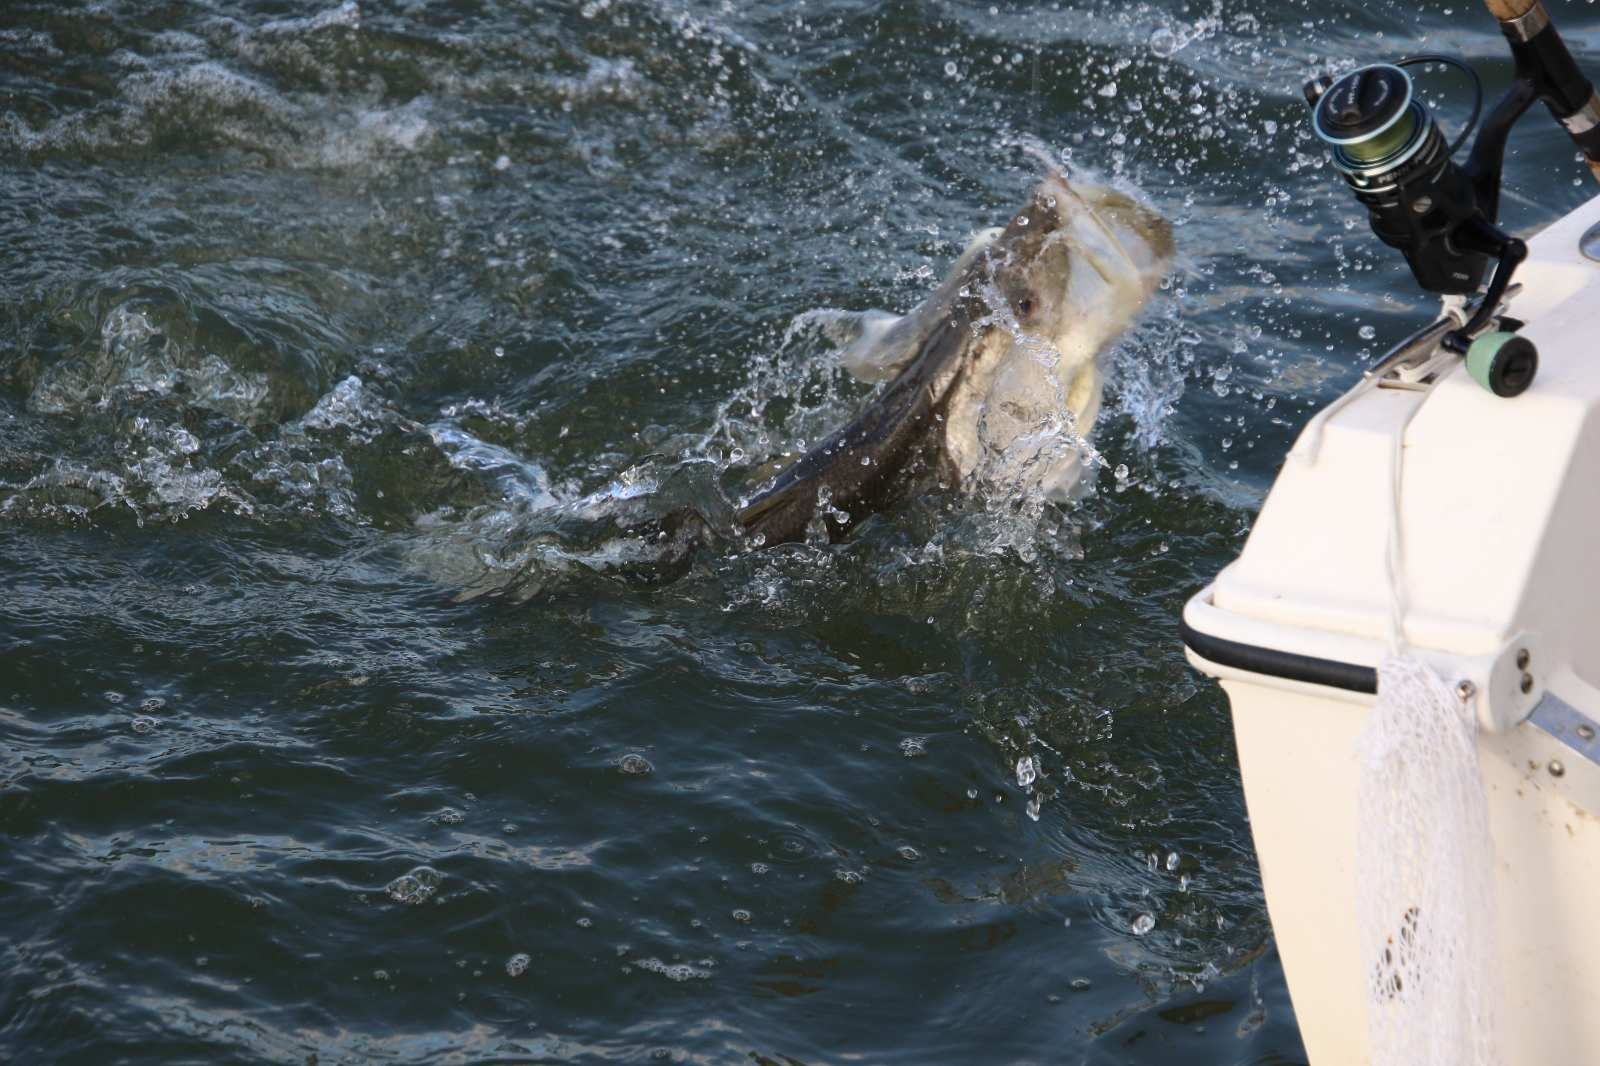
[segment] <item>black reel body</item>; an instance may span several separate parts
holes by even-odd
[[[1481,338],[1496,368],[1514,367],[1517,372],[1474,374],[1498,395],[1513,395],[1527,387],[1538,359],[1530,343],[1508,344],[1504,334],[1487,334],[1516,269],[1527,256],[1526,243],[1502,231],[1497,224],[1504,157],[1510,129],[1536,103],[1543,100],[1600,177],[1600,96],[1576,66],[1541,3],[1521,16],[1501,21],[1516,64],[1516,79],[1486,119],[1464,166],[1453,159],[1475,128],[1482,109],[1482,84],[1475,72],[1458,58],[1432,53],[1360,68],[1337,79],[1318,78],[1305,86],[1315,132],[1329,147],[1336,168],[1368,212],[1375,236],[1404,255],[1419,286],[1432,293],[1463,296],[1478,292],[1491,263],[1495,269],[1472,317],[1442,340],[1446,348],[1463,354]],[[1455,141],[1448,145],[1404,67],[1441,62],[1469,75],[1476,95],[1471,118]]]
[[[1481,249],[1464,247],[1451,239],[1460,228],[1482,215],[1470,178],[1457,166],[1438,126],[1421,101],[1414,98],[1411,79],[1399,65],[1379,64],[1351,72],[1330,87],[1326,81],[1313,82],[1306,89],[1314,104],[1313,123],[1318,136],[1331,145],[1334,164],[1369,213],[1372,230],[1385,243],[1402,252],[1419,284],[1426,290],[1443,294],[1470,294],[1480,287],[1490,257]]]

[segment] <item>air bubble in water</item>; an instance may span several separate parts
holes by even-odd
[[[1361,326],[1358,332],[1360,337],[1365,340],[1371,340],[1375,338],[1377,332],[1374,326],[1366,324]]]
[[[926,755],[926,738],[918,736],[906,738],[900,741],[899,748],[904,756],[908,758],[922,757]]]
[[[732,919],[742,924],[748,924],[752,919],[751,911],[740,908],[732,911]]]
[[[1018,760],[1016,766],[1017,785],[1022,788],[1027,788],[1033,784],[1038,775],[1038,762],[1036,757],[1029,755]]]
[[[509,958],[505,965],[505,969],[508,976],[515,978],[523,975],[528,970],[531,960],[527,953],[516,953]]]
[[[630,753],[623,756],[618,760],[617,767],[619,772],[626,775],[647,775],[653,772],[653,766],[643,756],[636,753]]]
[[[1156,921],[1150,913],[1143,913],[1136,917],[1132,923],[1131,928],[1133,933],[1138,936],[1146,935],[1155,927]]]
[[[1179,856],[1174,850],[1167,855],[1165,865],[1168,872],[1176,871],[1179,864]]]
[[[397,902],[410,905],[417,905],[425,902],[435,895],[442,880],[442,875],[436,870],[427,866],[419,866],[393,880],[387,885],[385,890],[389,897]]]
[[[1124,464],[1118,464],[1114,469],[1113,474],[1117,481],[1124,482],[1130,477],[1130,469]]]
[[[1179,41],[1177,36],[1170,28],[1162,27],[1155,30],[1149,38],[1148,46],[1153,54],[1159,58],[1169,58],[1176,53],[1179,47]]]
[[[943,69],[945,74],[952,77],[956,75],[957,71],[957,64],[953,61],[947,61],[944,65]]]

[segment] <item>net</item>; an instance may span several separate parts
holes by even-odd
[[[1361,772],[1358,792],[1357,909],[1368,989],[1368,1026],[1372,1066],[1493,1066],[1494,904],[1487,805],[1479,769],[1472,700],[1459,698],[1431,667],[1413,655],[1396,652],[1379,667],[1378,696],[1359,741]]]

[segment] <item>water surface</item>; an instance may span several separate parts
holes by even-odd
[[[1262,898],[1223,697],[1186,667],[1175,634],[1182,601],[1234,555],[1296,429],[1429,311],[1307,140],[1299,83],[1326,65],[1426,48],[1465,53],[1500,87],[1510,68],[1493,24],[1470,3],[804,3],[221,0],[17,1],[0,10],[0,348],[0,1059],[57,1063],[873,1062],[1298,1063],[1304,1060]],[[737,499],[757,470],[839,425],[864,395],[797,318],[822,307],[906,309],[930,289],[974,230],[1008,217],[1038,174],[1027,144],[1148,195],[1175,223],[1185,263],[1115,354],[1092,494],[1064,511],[930,496],[871,523],[845,547],[702,555],[676,573],[558,507],[595,492],[708,506]],[[1589,195],[1568,143],[1538,114],[1514,141],[1507,220],[1526,233]],[[1600,70],[1600,22],[1586,3],[1551,4],[1579,57]]]

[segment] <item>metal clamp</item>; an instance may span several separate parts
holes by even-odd
[[[1532,40],[1550,24],[1550,18],[1542,2],[1537,3],[1522,15],[1513,19],[1501,21],[1502,32],[1509,38],[1519,43],[1525,43]]]
[[[1591,95],[1588,101],[1575,112],[1559,120],[1572,136],[1580,136],[1600,125],[1600,92]]]
[[[1443,367],[1459,359],[1458,355],[1444,347],[1444,337],[1458,330],[1475,316],[1482,298],[1470,303],[1446,299],[1444,316],[1398,343],[1375,365],[1363,373],[1363,379],[1373,379],[1379,388],[1427,391]],[[1522,289],[1521,283],[1512,283],[1507,288],[1498,306],[1473,336],[1498,330],[1511,301]]]
[[[1552,692],[1547,692],[1535,707],[1527,721],[1589,762],[1600,765],[1600,725]]]

